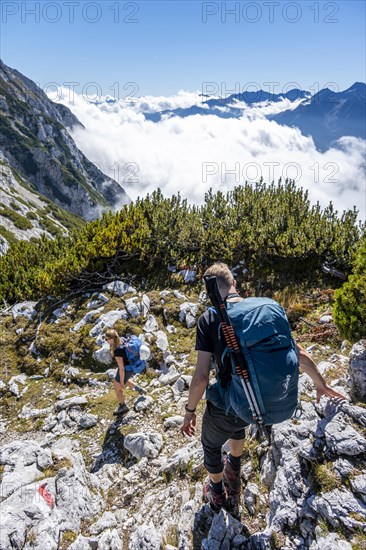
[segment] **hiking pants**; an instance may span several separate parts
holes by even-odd
[[[214,474],[222,472],[224,467],[222,459],[222,447],[228,439],[240,440],[245,438],[245,432],[244,428],[249,425],[245,421],[236,416],[226,415],[224,410],[218,408],[208,401],[202,422],[202,433],[201,437],[204,453],[204,466],[208,472]]]

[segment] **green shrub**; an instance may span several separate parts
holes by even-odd
[[[353,342],[366,337],[366,234],[364,234],[359,246],[354,269],[347,282],[339,289],[335,293],[335,304],[333,312],[334,319],[342,336]]]
[[[46,217],[42,217],[39,221],[40,226],[46,231],[48,231],[51,235],[55,236],[62,235],[62,233],[61,229],[52,222],[52,220]]]
[[[17,238],[16,237],[12,232],[8,230],[2,225],[0,225],[0,235],[1,235],[7,240],[9,244],[17,242]]]
[[[99,219],[85,224],[80,231],[74,231],[69,238],[55,245],[44,242],[38,246],[13,247],[0,262],[0,300],[38,299],[46,293],[58,297],[69,291],[98,290],[103,282],[113,277],[126,278],[135,284],[142,280],[146,288],[157,288],[164,285],[179,286],[182,278],[168,270],[169,265],[176,266],[177,271],[196,265],[198,278],[209,264],[220,259],[235,267],[240,261],[245,270],[239,269],[237,279],[240,287],[255,289],[255,293],[260,294],[266,289],[274,290],[304,285],[309,287],[336,286],[338,282],[323,273],[322,266],[326,262],[347,274],[351,271],[361,231],[357,224],[357,210],[349,210],[338,216],[331,203],[324,209],[310,203],[307,192],[297,187],[293,181],[267,185],[261,181],[254,185],[244,184],[225,194],[207,192],[202,206],[192,206],[178,194],[167,199],[159,190],[122,208],[118,213],[107,212]],[[45,209],[40,223],[47,229],[55,230],[45,219]],[[295,303],[294,318],[298,317],[301,312]],[[49,210],[55,211],[49,202]],[[19,274],[23,277],[21,285]]]
[[[6,217],[12,221],[16,227],[22,230],[32,229],[33,225],[32,224],[28,219],[21,215],[16,212],[10,208],[5,206],[5,207],[1,208],[0,211],[0,215]]]
[[[21,210],[21,209],[17,203],[13,201],[11,201],[9,205],[12,209],[17,211]]]
[[[29,211],[26,213],[26,217],[30,220],[37,220],[38,218],[38,217],[36,213],[32,211]]]

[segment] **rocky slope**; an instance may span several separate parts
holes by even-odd
[[[0,148],[9,163],[34,189],[65,209],[88,220],[98,217],[103,209],[114,209],[130,201],[126,193],[118,183],[104,174],[84,156],[76,146],[67,129],[80,123],[67,107],[53,103],[35,83],[14,69],[8,67],[0,60]]]
[[[49,238],[59,235],[67,235],[71,229],[82,227],[85,222],[80,218],[64,210],[45,197],[30,188],[19,174],[9,164],[0,152],[0,191],[1,195],[0,208],[0,255],[5,254],[12,242],[24,239],[38,238],[44,235]]]
[[[336,404],[325,398],[317,406],[311,380],[304,374],[300,377],[301,415],[273,428],[272,445],[268,447],[248,436],[242,463],[243,488],[240,521],[224,511],[215,516],[202,501],[202,486],[205,479],[199,433],[196,438],[184,439],[179,430],[195,360],[194,343],[196,318],[204,308],[204,295],[174,291],[138,292],[128,284],[118,281],[108,285],[99,293],[68,302],[55,303],[47,299],[37,304],[30,302],[17,305],[2,314],[1,425],[2,448],[0,454],[2,511],[0,549],[138,550],[267,549],[355,550],[364,548],[366,537],[366,409],[359,403]],[[152,352],[148,370],[138,378],[147,391],[143,398],[127,390],[130,413],[118,421],[111,415],[116,405],[112,384],[115,369],[108,347],[102,337],[103,329],[113,326],[121,333],[136,332],[150,345]],[[348,393],[349,361],[358,378],[366,373],[366,341],[349,348],[334,350],[328,345],[314,344],[309,349],[332,385]],[[325,326],[333,323],[329,317],[321,321]]]

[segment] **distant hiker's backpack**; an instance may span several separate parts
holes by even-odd
[[[275,424],[290,418],[293,414],[297,406],[298,384],[298,360],[295,346],[288,321],[282,307],[273,300],[265,298],[248,298],[239,302],[233,303],[227,302],[227,311],[242,352],[247,362],[250,379],[265,424]],[[227,412],[238,416],[247,422],[252,423],[253,419],[243,387],[241,379],[236,371],[233,357],[231,357],[231,380],[225,389],[220,383],[220,376],[215,384],[206,390],[207,399]],[[225,365],[225,355],[231,352],[226,347],[222,357],[222,364]],[[222,330],[219,337],[223,338]]]
[[[142,345],[141,339],[134,335],[127,338],[122,339],[123,344],[129,364],[126,365],[125,369],[128,371],[132,371],[135,373],[139,373],[143,372],[146,368],[146,362],[140,358],[140,349]]]

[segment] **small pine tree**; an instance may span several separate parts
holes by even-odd
[[[335,304],[333,312],[334,318],[342,336],[351,341],[356,341],[362,338],[366,337],[366,234],[364,233],[359,245],[354,269],[347,282],[339,289],[335,293]]]

